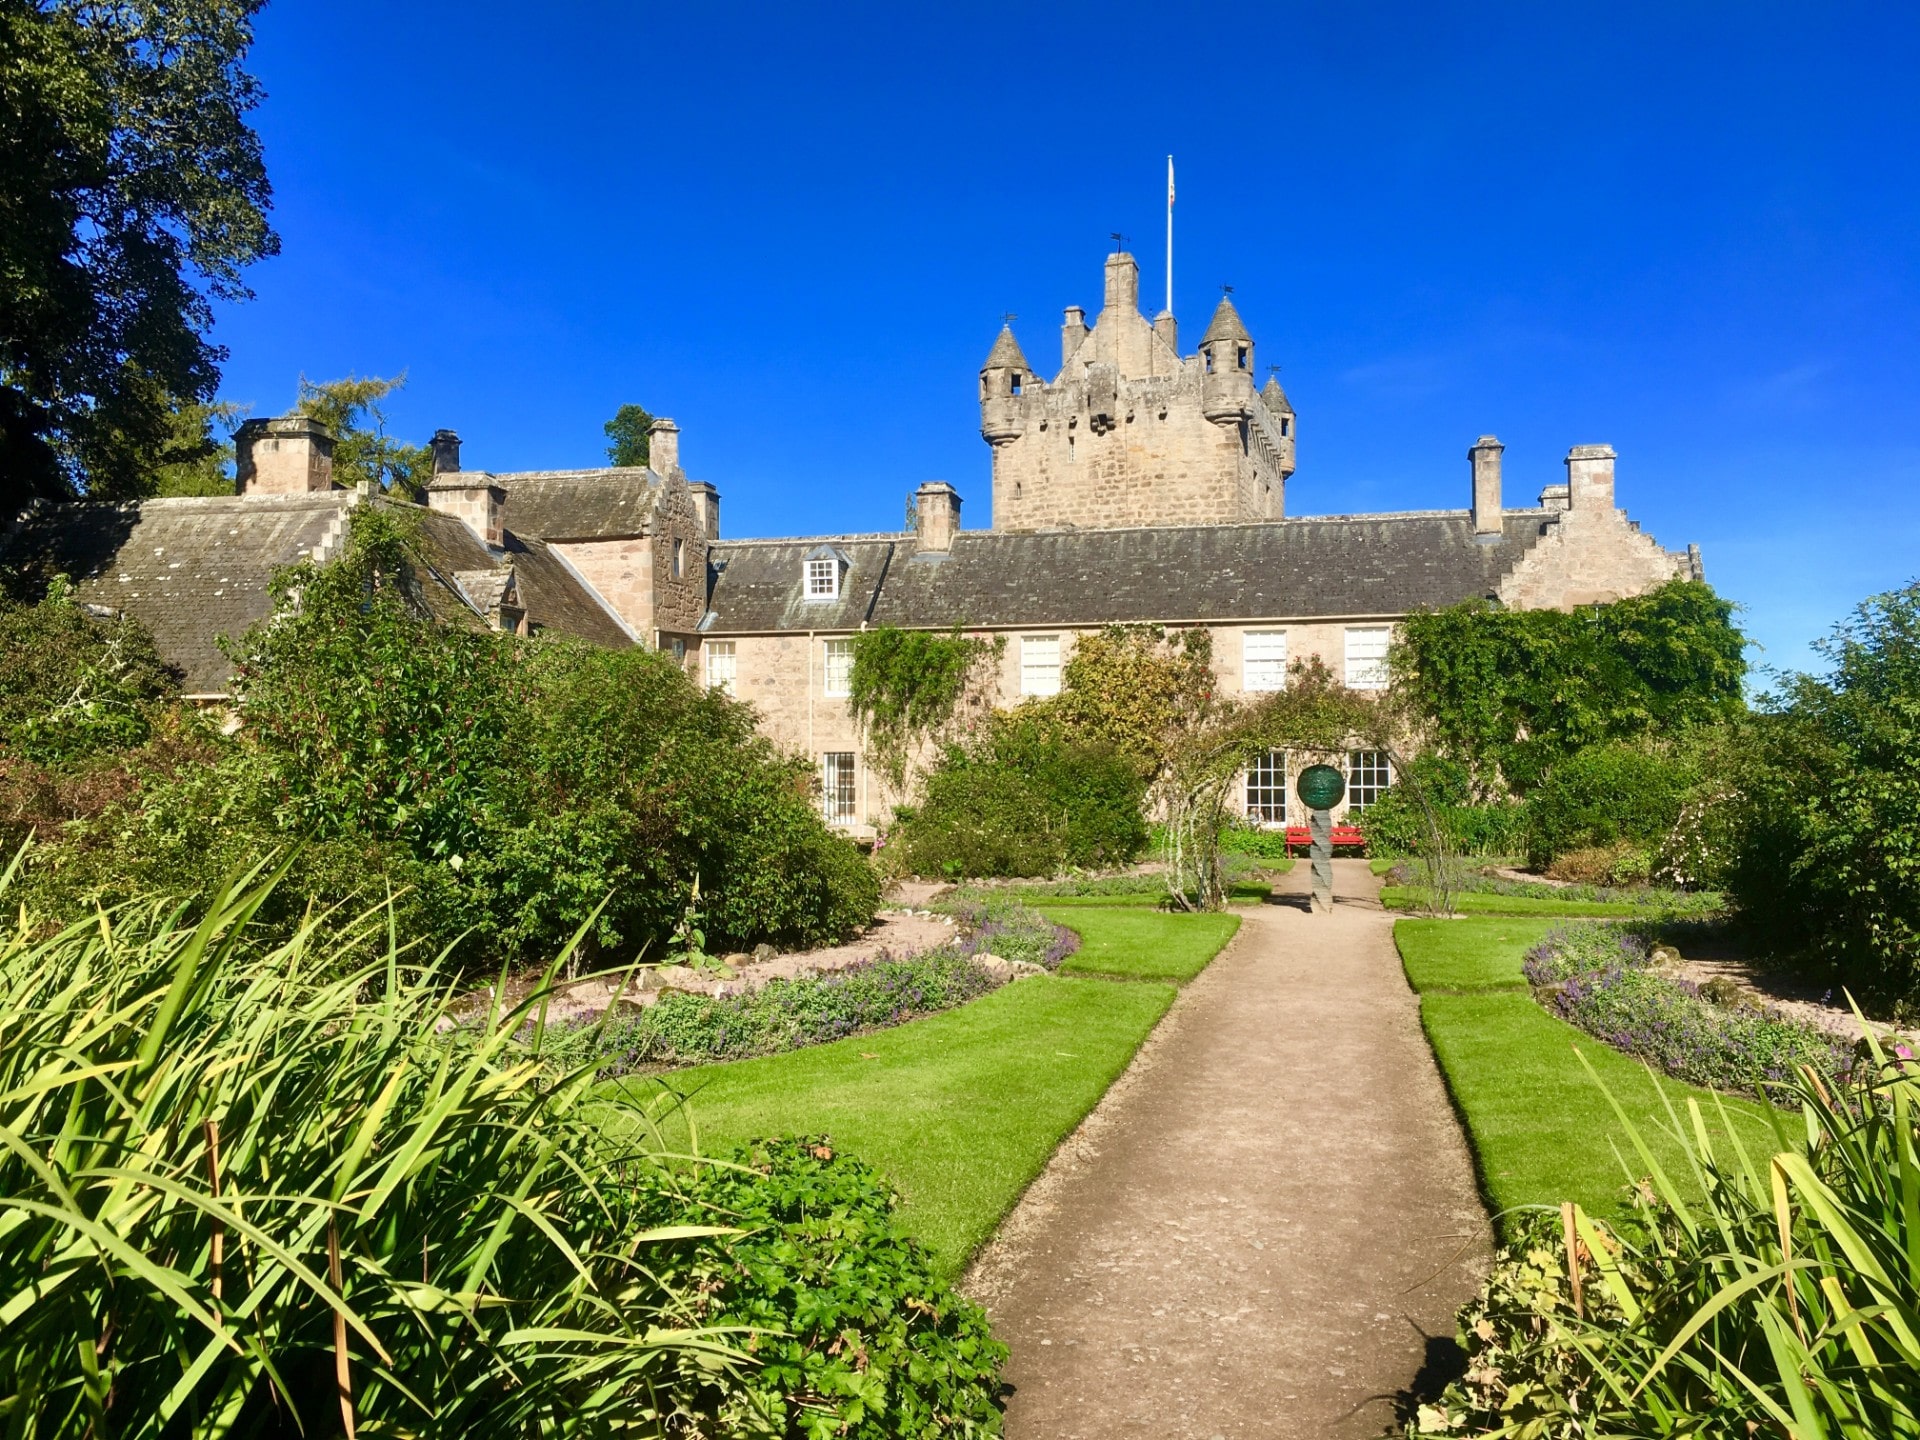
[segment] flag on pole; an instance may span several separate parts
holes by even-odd
[[[1168,161],[1168,178],[1167,201],[1170,208],[1174,204],[1175,196],[1175,188],[1173,158],[1169,154]]]

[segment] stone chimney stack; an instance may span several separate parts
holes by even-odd
[[[450,429],[443,428],[435,431],[429,443],[432,457],[432,473],[436,475],[456,473],[460,471],[460,458],[461,440],[458,434]]]
[[[505,527],[503,518],[508,493],[485,472],[451,472],[438,472],[427,486],[427,506],[433,511],[451,515],[465,522],[485,544],[494,549],[504,549]]]
[[[244,495],[280,495],[325,492],[333,489],[332,466],[335,436],[323,422],[308,416],[296,414],[270,419],[251,419],[243,423],[235,434],[237,491]]]
[[[1062,332],[1062,368],[1071,364],[1088,335],[1089,331],[1083,308],[1077,305],[1066,307]]]
[[[953,539],[960,529],[961,498],[950,484],[940,481],[930,481],[921,485],[916,492],[916,529],[917,553],[945,553],[950,551]]]
[[[1571,509],[1614,509],[1614,470],[1615,452],[1608,444],[1573,446],[1566,457],[1568,476],[1568,501]]]
[[[1152,322],[1154,331],[1171,350],[1178,354],[1178,340],[1177,321],[1172,312],[1163,310]]]
[[[1492,435],[1482,435],[1469,450],[1472,475],[1472,510],[1473,526],[1476,537],[1498,538],[1503,532],[1502,475],[1502,457],[1504,446]]]
[[[649,463],[651,468],[663,478],[680,471],[678,447],[679,427],[671,418],[661,417],[654,420],[649,429]]]
[[[1137,313],[1139,308],[1139,266],[1132,254],[1122,251],[1108,257],[1105,264],[1105,284],[1104,305],[1107,310],[1119,310],[1129,313]]]
[[[720,495],[716,487],[707,481],[691,481],[689,487],[697,518],[704,536],[709,542],[719,540],[720,510]]]

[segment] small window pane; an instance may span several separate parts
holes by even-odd
[[[1286,631],[1248,631],[1243,633],[1243,690],[1250,692],[1278,691],[1284,688],[1287,659]]]
[[[1249,767],[1247,774],[1245,814],[1249,821],[1265,824],[1285,824],[1288,819],[1287,769],[1285,752],[1274,751],[1257,758]]]
[[[736,642],[715,641],[705,645],[708,687],[733,695],[737,671]]]
[[[850,823],[856,818],[855,757],[852,752],[830,752],[823,755],[823,813],[829,823]]]
[[[1387,659],[1391,633],[1390,627],[1350,627],[1345,630],[1345,684],[1352,689],[1383,689],[1388,684],[1388,668]]]
[[[1058,694],[1060,689],[1060,641],[1058,635],[1021,637],[1021,694],[1029,696],[1048,696]]]
[[[1350,816],[1360,814],[1391,787],[1393,780],[1390,761],[1387,752],[1374,750],[1350,752],[1348,759],[1348,812]]]
[[[852,670],[854,655],[854,645],[852,639],[825,640],[825,672],[824,695],[831,697],[844,697],[850,695]]]
[[[830,558],[808,559],[805,568],[805,591],[807,598],[835,598],[838,592],[838,563]]]

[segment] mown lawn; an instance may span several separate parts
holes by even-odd
[[[1175,997],[1175,985],[1058,976],[1024,979],[956,1009],[896,1027],[779,1055],[686,1069],[660,1079],[616,1082],[672,1105],[668,1092],[688,1099],[667,1121],[664,1139],[672,1147],[712,1154],[755,1139],[786,1134],[827,1134],[835,1145],[881,1169],[903,1194],[902,1223],[928,1248],[943,1277],[956,1277],[1071,1131],[1119,1076]],[[1103,937],[1086,943],[1114,965],[1136,963],[1150,926],[1182,974],[1197,973],[1237,929],[1237,916],[1078,910],[1071,917]]]
[[[1062,965],[1062,973],[1183,982],[1196,976],[1238,930],[1240,917],[1228,914],[1183,914],[1127,908],[1057,907],[1049,902],[1036,907],[1049,919],[1080,934],[1083,947]]]
[[[1166,898],[1166,890],[1160,889],[1153,892],[1110,895],[1068,895],[1022,894],[1023,901],[1036,907],[1157,908]],[[1228,903],[1232,905],[1264,904],[1271,898],[1272,885],[1261,882],[1239,882],[1228,886]]]
[[[1658,916],[1658,907],[1617,901],[1561,900],[1547,897],[1503,895],[1476,891],[1457,891],[1452,897],[1453,908],[1461,914],[1474,915],[1556,916],[1567,918],[1621,918]],[[1428,909],[1432,903],[1431,892],[1424,886],[1387,886],[1382,889],[1380,899],[1384,908],[1391,910]]]
[[[1519,973],[1520,955],[1548,925],[1497,919],[1399,922],[1394,931],[1410,983],[1420,995],[1422,1021],[1468,1131],[1489,1203],[1496,1213],[1572,1200],[1601,1216],[1622,1213],[1626,1184],[1647,1170],[1600,1087],[1579,1059],[1584,1055],[1672,1178],[1685,1186],[1688,1167],[1661,1096],[1663,1091],[1685,1121],[1687,1098],[1698,1099],[1715,1134],[1719,1131],[1717,1106],[1723,1102],[1745,1143],[1764,1152],[1770,1146],[1774,1113],[1769,1107],[1652,1076],[1644,1066],[1550,1015],[1533,999]]]

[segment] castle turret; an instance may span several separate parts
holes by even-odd
[[[996,445],[1017,438],[1024,430],[1024,407],[1022,401],[1027,386],[1035,378],[1009,325],[1004,325],[980,373],[981,432],[989,443]]]
[[[1254,347],[1251,337],[1230,298],[1224,295],[1200,344],[1205,376],[1203,383],[1203,412],[1208,420],[1218,423],[1234,423],[1249,416],[1254,393],[1253,379]]]
[[[1284,477],[1290,477],[1296,467],[1295,436],[1296,414],[1275,373],[1270,375],[1261,393],[1261,399],[1273,423],[1270,428],[1278,432],[1274,445],[1279,469]]]

